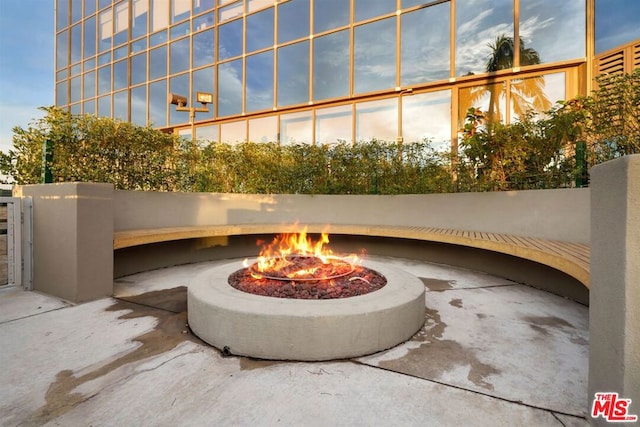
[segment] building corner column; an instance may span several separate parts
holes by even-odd
[[[629,415],[640,415],[640,155],[632,155],[613,160],[594,167],[591,172],[591,278],[589,320],[590,343],[589,370],[589,411],[592,410],[595,393],[618,393],[619,399],[632,399],[628,409]],[[608,425],[606,418],[601,416],[589,419],[593,425]]]

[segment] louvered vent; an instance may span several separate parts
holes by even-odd
[[[624,72],[624,50],[621,50],[601,58],[598,62],[598,74],[610,74],[615,73]]]

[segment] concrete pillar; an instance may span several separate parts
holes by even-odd
[[[14,196],[18,197],[31,196],[33,201],[33,288],[38,291],[57,296],[73,302],[82,302],[112,295],[113,289],[113,185],[94,183],[62,183],[58,184],[28,185],[15,187]]]
[[[617,392],[620,399],[633,399],[628,413],[640,416],[640,154],[617,159],[594,167],[591,172],[591,274],[590,307],[589,407],[591,411],[595,392]],[[607,421],[602,417],[591,419],[592,425],[608,425]]]

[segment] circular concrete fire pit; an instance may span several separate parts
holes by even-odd
[[[188,286],[188,314],[189,324],[194,333],[205,341],[226,353],[265,359],[315,361],[347,358],[361,356],[390,348],[407,340],[423,326],[425,319],[424,285],[421,280],[404,271],[380,263],[364,262],[365,266],[382,274],[387,278],[387,284],[383,288],[369,294],[341,299],[307,300],[268,297],[255,295],[237,290],[228,284],[229,275],[244,267],[241,261],[211,268],[201,273]]]

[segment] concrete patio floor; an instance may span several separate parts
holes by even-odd
[[[0,425],[105,426],[176,426],[303,426],[452,426],[580,426],[587,425],[588,307],[534,288],[478,272],[411,260],[371,256],[377,261],[393,264],[421,278],[426,285],[426,324],[410,341],[386,351],[354,359],[313,363],[264,361],[241,357],[226,357],[191,334],[186,323],[186,291],[190,278],[204,269],[229,260],[174,267],[130,276],[116,281],[116,296],[75,306],[46,295],[12,288],[0,289]]]

